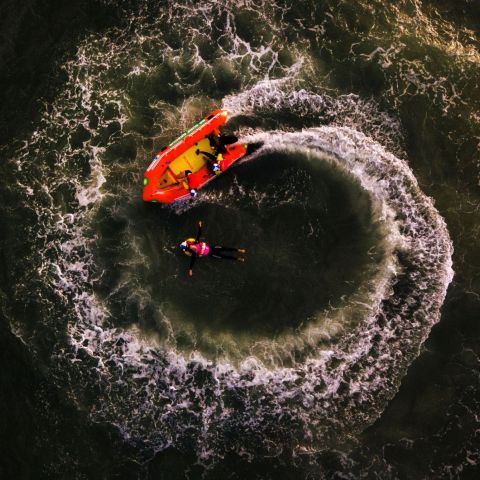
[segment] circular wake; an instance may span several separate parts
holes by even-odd
[[[298,451],[340,444],[379,417],[439,316],[451,274],[452,245],[444,222],[420,188],[406,162],[389,152],[401,152],[398,126],[373,103],[351,96],[332,97],[310,93],[292,82],[259,79],[300,75],[303,60],[299,49],[286,56],[281,43],[281,20],[267,46],[240,38],[233,24],[218,30],[210,18],[224,19],[223,5],[214,4],[205,13],[208,35],[197,30],[197,16],[180,6],[162,13],[161,21],[146,24],[130,37],[118,32],[88,39],[65,68],[69,82],[53,106],[49,106],[29,141],[17,146],[12,158],[17,167],[16,187],[22,192],[19,204],[34,226],[31,253],[25,260],[45,311],[44,326],[54,341],[36,343],[36,327],[14,326],[33,350],[45,349],[51,357],[52,374],[79,408],[86,410],[92,420],[116,425],[127,438],[160,450],[171,446],[195,452],[202,461],[218,458],[233,450],[243,455],[274,455],[288,446]],[[251,324],[266,323],[260,333],[242,328],[243,319],[252,319],[250,310],[234,316],[220,300],[211,314],[198,319],[179,302],[172,302],[177,285],[185,285],[184,258],[175,255],[174,233],[195,224],[197,215],[211,213],[225,220],[235,214],[248,227],[259,226],[260,238],[283,251],[287,242],[264,238],[282,208],[292,209],[291,225],[305,217],[311,224],[302,234],[309,236],[308,258],[277,260],[290,269],[293,285],[278,285],[279,294],[270,305],[252,295],[251,307],[262,314]],[[208,110],[215,99],[234,91],[244,91],[226,98],[224,106],[235,114],[233,126],[242,134],[241,142],[263,144],[260,149],[205,190],[195,203],[168,210],[147,209],[139,199],[141,172],[158,139],[174,138],[200,110]],[[267,182],[248,185],[248,169],[267,160],[276,177],[272,196]],[[162,34],[177,14],[192,52],[189,57],[178,38]],[[298,199],[300,191],[317,191],[322,181],[327,193],[335,190],[343,195]],[[316,248],[324,255],[331,270],[310,267]],[[306,249],[307,241],[285,227],[285,239]],[[309,308],[299,311],[287,302],[290,290]],[[291,186],[278,172],[285,164],[295,172]],[[20,299],[30,284],[22,277],[15,293]],[[156,277],[155,265],[169,272],[163,285]],[[218,52],[208,52],[210,33],[215,33]],[[342,217],[344,208],[353,213],[341,228],[335,220]],[[268,314],[275,310],[279,328],[272,330]],[[338,274],[338,288],[326,288],[328,279]],[[210,98],[190,100],[202,88]],[[263,264],[258,284],[270,273]],[[221,267],[202,265],[207,273]],[[334,240],[325,243],[327,227]]]
[[[269,367],[254,357],[247,357],[236,366],[226,360],[208,361],[193,350],[191,355],[149,345],[133,328],[129,331],[108,328],[98,316],[82,315],[69,327],[74,349],[67,357],[74,361],[79,374],[92,386],[92,371],[98,376],[93,403],[93,419],[109,421],[119,426],[128,437],[141,438],[161,449],[169,445],[195,449],[201,458],[215,457],[233,449],[271,454],[286,445],[312,446],[317,447],[335,444],[372,421],[380,414],[385,404],[395,393],[408,365],[417,355],[433,324],[438,321],[442,303],[452,275],[451,258],[452,248],[445,225],[430,201],[420,190],[408,166],[366,136],[349,128],[323,127],[296,132],[261,132],[242,139],[247,142],[263,142],[263,147],[246,161],[255,162],[257,157],[270,153],[292,154],[298,151],[317,162],[330,162],[353,177],[369,195],[379,218],[388,232],[384,239],[383,260],[368,284],[372,288],[359,299],[354,296],[349,306],[330,315],[345,318],[349,309],[355,309],[355,322],[329,342],[325,343],[325,330],[312,320],[300,337],[308,340],[308,354],[293,359],[290,367]]]
[[[122,196],[114,196],[102,202],[91,222],[95,224],[100,237],[95,246],[96,269],[104,272],[94,287],[95,293],[109,312],[109,321],[117,327],[128,328],[135,325],[149,341],[189,355],[194,349],[210,360],[222,358],[237,364],[246,357],[253,356],[269,366],[288,366],[304,359],[323,342],[330,346],[334,337],[358,322],[360,305],[373,295],[381,278],[392,247],[382,217],[381,204],[373,205],[368,194],[347,170],[340,168],[337,161],[326,153],[290,148],[281,145],[269,152],[263,151],[228,174],[221,177],[202,193],[198,201],[183,203],[173,208],[134,208],[126,204]],[[207,241],[247,248],[247,262],[242,265],[216,261],[197,261],[193,280],[186,275],[189,260],[179,254],[177,245],[181,236],[196,231],[196,221],[201,218],[204,222],[204,234]]]

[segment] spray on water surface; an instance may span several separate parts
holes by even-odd
[[[362,469],[362,432],[382,415],[439,317],[452,275],[453,246],[445,222],[430,197],[424,194],[415,175],[423,176],[426,165],[416,160],[410,132],[415,122],[403,112],[412,97],[421,103],[424,93],[446,119],[461,103],[446,78],[431,78],[428,61],[410,60],[409,48],[434,52],[448,44],[445,55],[456,55],[459,72],[477,67],[476,43],[456,47],[451,35],[469,30],[435,30],[439,18],[412,2],[425,34],[414,48],[402,27],[412,13],[406,4],[390,9],[380,4],[335,6],[325,2],[309,8],[274,2],[243,2],[239,4],[223,1],[194,4],[135,2],[118,13],[120,25],[83,36],[75,52],[60,63],[65,80],[27,134],[2,146],[12,181],[5,189],[21,211],[3,213],[26,246],[12,288],[12,299],[35,297],[36,315],[10,315],[9,325],[27,349],[46,366],[51,383],[93,424],[110,426],[143,462],[173,450],[185,453],[212,478],[225,467],[231,454],[252,465],[265,460],[266,470],[258,466],[258,478],[274,476],[270,457],[279,459],[306,475],[330,475],[322,456],[332,451],[338,472]],[[141,175],[157,150],[218,105],[231,111],[230,127],[244,143],[258,143],[261,147],[202,191],[197,199],[172,206],[147,205],[141,202]],[[178,242],[194,233],[198,219],[204,220],[206,238],[217,243],[247,247],[248,255],[245,265],[198,261],[192,280],[186,274],[188,261],[178,252]],[[345,65],[332,59],[333,54],[347,62],[365,62],[370,91],[346,83]],[[359,14],[372,10],[371,15],[399,15],[388,47],[381,28]],[[350,33],[342,46],[334,40],[337,31]],[[385,465],[372,463],[365,471],[378,468],[387,477]],[[375,95],[374,82],[383,83],[383,95]]]

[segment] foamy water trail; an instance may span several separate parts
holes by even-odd
[[[280,65],[273,40],[266,48],[253,48],[236,34],[235,25],[227,23],[223,35],[232,42],[221,58],[227,64],[247,59],[251,70],[244,84],[255,83],[252,89],[227,97],[223,105],[237,116],[251,116],[260,120],[257,130],[242,129],[243,142],[262,143],[263,147],[245,161],[254,162],[267,153],[301,154],[311,162],[327,162],[367,192],[382,230],[382,263],[345,305],[305,324],[299,336],[284,342],[269,342],[265,356],[275,357],[270,363],[254,352],[235,362],[228,358],[208,360],[195,349],[187,353],[175,349],[175,324],[159,307],[155,314],[170,338],[160,346],[147,338],[136,328],[117,327],[105,301],[94,293],[94,285],[100,275],[93,249],[100,237],[95,225],[95,212],[114,191],[109,179],[105,156],[114,139],[126,137],[125,125],[138,105],[123,92],[112,88],[107,75],[112,57],[126,68],[130,80],[155,71],[158,60],[154,55],[136,59],[125,46],[112,48],[108,38],[93,38],[79,49],[76,61],[66,66],[71,83],[26,145],[18,149],[19,187],[26,193],[39,220],[38,239],[39,262],[38,272],[71,310],[67,323],[68,343],[58,345],[52,355],[59,371],[68,371],[63,380],[73,395],[86,388],[94,392],[87,406],[92,421],[106,421],[118,427],[127,439],[139,440],[159,450],[171,446],[194,449],[202,462],[214,459],[233,449],[246,455],[275,455],[284,445],[295,445],[298,451],[334,445],[373,422],[397,390],[402,378],[439,316],[451,275],[452,246],[444,221],[420,189],[406,162],[390,152],[402,154],[401,137],[396,121],[380,111],[377,105],[354,96],[324,97],[297,87],[294,81],[257,80],[271,76],[274,68],[296,75],[304,65],[300,54],[289,68]],[[162,113],[157,134],[176,129],[179,115],[187,124],[196,107],[187,101],[177,109],[162,101],[150,107]],[[50,171],[40,174],[29,161],[33,154],[43,156],[49,151],[56,151]],[[135,36],[131,48],[143,51],[159,35],[161,22],[148,34]],[[227,195],[247,195],[239,185],[222,196],[206,192],[197,202],[221,203]],[[163,41],[153,45],[180,70],[182,58]],[[292,356],[288,368],[277,362],[277,348],[286,357],[289,349],[305,350],[304,356]],[[262,118],[281,115],[286,119],[270,132],[261,127]],[[199,88],[196,76],[192,82],[183,81],[181,91],[187,95]],[[126,167],[130,181],[136,180],[138,166],[134,162]],[[178,7],[164,14],[170,19],[189,14]],[[195,70],[205,64],[197,51],[190,62]],[[88,53],[93,43],[99,49],[98,58]],[[60,138],[68,145],[58,151],[54,147]],[[177,214],[187,212],[193,205],[183,204]],[[217,13],[206,7],[205,18]],[[59,191],[67,200],[53,199]],[[88,117],[95,111],[97,125]],[[296,125],[303,122],[305,127],[301,132]]]
[[[91,172],[89,178],[74,184],[78,207],[73,215],[65,214],[47,227],[62,238],[57,255],[50,261],[55,268],[57,294],[74,304],[75,317],[69,324],[70,347],[54,353],[61,366],[66,360],[86,385],[101,385],[91,407],[91,420],[109,422],[118,426],[127,438],[140,438],[157,449],[194,443],[198,456],[206,461],[221,456],[231,448],[246,452],[272,454],[284,444],[297,444],[300,449],[334,443],[371,423],[382,411],[385,404],[395,393],[408,365],[417,356],[422,343],[438,319],[447,287],[452,277],[451,262],[452,246],[444,223],[431,202],[420,190],[408,164],[386,151],[378,142],[355,130],[334,125],[306,129],[300,132],[270,131],[257,133],[241,139],[246,142],[263,143],[263,147],[245,161],[253,162],[267,152],[301,153],[312,162],[329,162],[333,168],[344,171],[369,194],[378,220],[387,232],[384,238],[384,259],[381,267],[368,283],[369,289],[347,306],[361,313],[361,319],[340,329],[339,322],[332,322],[331,330],[312,321],[306,325],[298,343],[285,344],[292,348],[308,348],[308,355],[288,368],[269,366],[253,355],[234,364],[226,360],[208,360],[195,350],[188,355],[173,348],[159,347],[149,341],[135,327],[127,330],[112,326],[108,311],[102,301],[94,295],[92,286],[98,274],[90,247],[95,240],[90,223],[93,210],[104,198],[105,185],[100,152],[92,147]],[[161,311],[157,314],[175,337],[170,318],[163,318]],[[279,106],[276,101],[269,106],[272,112]]]
[[[182,446],[186,430],[197,445],[197,452],[201,458],[215,457],[230,448],[242,448],[247,451],[248,438],[252,441],[252,450],[268,452],[276,435],[283,436],[286,442],[300,442],[301,447],[321,445],[363,428],[380,414],[385,404],[395,393],[408,365],[418,354],[422,343],[438,319],[447,287],[452,277],[451,262],[452,247],[444,222],[433,207],[431,200],[422,193],[406,163],[388,153],[377,143],[360,133],[349,128],[323,127],[296,132],[264,132],[242,139],[248,142],[263,142],[264,146],[248,162],[269,151],[291,152],[300,150],[316,161],[325,161],[324,151],[339,168],[347,170],[371,196],[373,201],[382,205],[382,215],[391,232],[386,240],[391,247],[374,292],[365,305],[359,306],[364,312],[362,320],[329,348],[313,349],[308,359],[289,368],[268,368],[254,357],[246,358],[236,367],[223,361],[208,361],[194,351],[189,357],[151,346],[134,331],[124,332],[92,325],[91,316],[81,317],[71,329],[72,341],[78,352],[86,349],[98,362],[95,373],[107,379],[109,386],[97,403],[93,419],[111,421],[120,426],[127,436],[140,436],[160,449],[172,444]],[[237,437],[225,444],[230,429],[238,429]],[[128,405],[138,404],[134,411],[128,411]],[[271,425],[277,425],[272,434]]]

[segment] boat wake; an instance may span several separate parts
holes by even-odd
[[[286,447],[302,452],[339,445],[375,421],[398,389],[400,381],[436,322],[452,275],[452,246],[445,223],[428,197],[422,193],[403,155],[398,124],[373,103],[351,96],[318,95],[285,81],[258,81],[251,72],[299,72],[301,62],[280,66],[273,43],[269,50],[247,50],[235,34],[231,55],[224,49],[224,62],[241,65],[241,55],[253,64],[243,86],[254,84],[252,88],[226,98],[223,107],[231,110],[242,142],[263,145],[234,169],[233,186],[205,191],[195,202],[160,213],[174,223],[190,212],[202,212],[229,201],[234,212],[244,207],[261,213],[267,198],[259,188],[242,188],[242,169],[268,158],[287,157],[300,169],[324,166],[328,175],[336,175],[353,193],[368,198],[375,243],[371,248],[373,261],[358,273],[354,291],[310,315],[286,332],[258,337],[245,335],[239,343],[231,332],[215,337],[225,343],[223,354],[206,355],[200,340],[186,341],[182,313],[172,318],[171,300],[145,285],[145,266],[161,253],[164,263],[179,264],[172,247],[164,244],[159,251],[155,236],[139,235],[137,227],[155,223],[157,210],[142,210],[141,203],[129,200],[140,192],[141,172],[147,164],[148,138],[178,130],[178,114],[186,121],[201,107],[207,112],[212,105],[185,101],[179,108],[169,105],[169,72],[154,69],[169,62],[148,55],[150,42],[152,52],[166,51],[173,66],[183,72],[185,89],[178,92],[187,97],[197,91],[205,63],[198,52],[193,61],[194,78],[188,83],[192,67],[169,47],[159,48],[154,37],[161,29],[153,35],[138,35],[133,45],[148,58],[133,66],[127,40],[111,55],[109,37],[92,39],[79,49],[78,61],[66,65],[70,83],[54,105],[46,109],[40,126],[26,144],[18,145],[11,158],[17,167],[17,186],[23,194],[20,206],[35,218],[35,237],[27,265],[41,287],[39,295],[45,304],[46,322],[57,337],[51,351],[52,374],[76,404],[87,410],[92,421],[114,424],[126,438],[159,451],[171,446],[194,452],[202,462],[214,461],[232,450],[246,456],[273,456]],[[144,90],[155,83],[135,87],[136,80],[155,77],[162,90],[159,102],[152,106]],[[295,201],[300,185],[293,183],[282,197],[274,197],[268,208]],[[154,133],[138,125],[149,108],[162,118],[150,118],[152,125],[162,124]],[[35,350],[35,334],[17,323],[14,330]],[[128,70],[128,86],[115,88],[116,71]],[[145,318],[161,332],[158,336],[146,334],[141,326]],[[169,283],[182,282],[177,267],[173,267]],[[214,67],[219,79],[229,71],[223,64]],[[301,187],[312,188],[308,175],[303,176]],[[311,238],[318,238],[312,216]],[[105,278],[116,275],[112,288]],[[112,56],[117,64],[105,69]],[[296,202],[297,212],[306,209]]]
[[[241,141],[264,144],[244,162],[255,162],[267,155],[303,155],[310,162],[325,162],[346,175],[368,193],[375,213],[375,222],[384,230],[381,260],[343,307],[323,312],[320,318],[310,319],[286,341],[262,342],[258,351],[234,362],[227,358],[206,359],[195,347],[190,353],[150,343],[136,327],[129,329],[109,328],[108,313],[94,296],[84,297],[75,285],[78,318],[68,327],[73,348],[66,356],[86,383],[97,385],[99,390],[92,407],[92,418],[97,421],[108,421],[118,426],[128,438],[139,438],[160,450],[170,445],[182,448],[193,448],[202,460],[221,456],[230,450],[270,455],[287,445],[297,445],[299,449],[324,447],[338,444],[373,421],[396,392],[408,366],[417,355],[432,326],[439,320],[441,307],[452,275],[451,263],[452,247],[445,224],[428,197],[423,194],[407,164],[387,151],[378,143],[361,133],[348,127],[324,126],[298,132],[262,131],[244,137]],[[175,325],[160,309],[155,314],[175,341]],[[285,349],[297,351],[287,368],[268,358],[285,356]],[[219,201],[215,193],[207,193],[199,203],[210,204]],[[182,206],[179,215],[193,207]]]

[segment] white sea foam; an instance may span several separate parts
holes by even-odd
[[[95,416],[120,423],[127,433],[144,436],[159,448],[179,443],[184,427],[195,425],[199,457],[204,459],[219,452],[216,439],[224,429],[245,422],[256,431],[256,442],[268,442],[268,422],[277,417],[280,430],[286,418],[300,423],[307,443],[318,444],[320,438],[362,427],[378,415],[386,401],[392,397],[409,362],[416,356],[423,341],[439,317],[441,305],[451,278],[451,244],[443,221],[428,198],[422,194],[407,164],[385,151],[381,146],[364,135],[349,128],[323,127],[296,132],[276,132],[260,133],[242,140],[264,143],[263,151],[289,151],[297,149],[311,151],[313,157],[319,152],[328,152],[362,184],[375,200],[383,202],[386,221],[391,221],[393,248],[375,294],[366,306],[364,320],[328,350],[319,350],[304,362],[289,368],[267,368],[255,357],[246,358],[237,368],[223,361],[210,362],[194,351],[188,359],[174,351],[161,351],[141,339],[133,332],[121,332],[111,329],[93,330],[89,318],[79,318],[79,323],[71,328],[72,341],[80,350],[88,336],[90,354],[100,359],[98,373],[113,379],[119,371],[129,395],[142,397],[142,408],[133,415],[124,415],[119,420],[108,402],[96,411]],[[242,408],[226,408],[225,401],[233,390],[242,398]],[[143,426],[143,420],[161,414],[162,422],[147,430]],[[201,371],[206,378],[196,386],[195,378]],[[399,271],[405,283],[400,287],[396,284]],[[148,383],[139,387],[135,380],[143,379]],[[189,399],[195,395],[197,405],[192,407]],[[256,399],[255,389],[261,389],[261,395]],[[107,366],[107,360],[114,362],[115,367]],[[263,155],[261,149],[255,156]]]
[[[120,330],[107,325],[108,312],[92,292],[93,259],[88,245],[95,239],[86,234],[90,209],[103,199],[101,194],[84,194],[93,201],[78,205],[81,210],[65,214],[54,226],[68,237],[60,244],[61,254],[55,265],[59,295],[73,299],[77,319],[68,327],[72,349],[67,356],[79,370],[87,369],[89,380],[107,385],[98,403],[92,407],[92,419],[110,421],[119,426],[128,438],[139,436],[159,449],[182,444],[183,430],[189,428],[200,458],[204,460],[223,453],[227,449],[240,447],[248,453],[248,444],[238,438],[230,445],[220,440],[233,427],[253,437],[252,448],[267,447],[272,441],[269,424],[274,420],[278,431],[304,448],[321,445],[322,440],[364,427],[381,412],[384,404],[395,392],[407,366],[417,354],[432,325],[439,319],[440,309],[451,275],[451,245],[444,223],[427,197],[423,195],[406,163],[389,153],[375,141],[348,127],[326,126],[297,132],[261,132],[241,140],[248,142],[263,142],[264,146],[249,161],[268,151],[292,152],[297,150],[308,154],[312,161],[330,161],[346,171],[369,193],[389,229],[387,258],[371,294],[361,307],[364,312],[363,320],[352,330],[346,330],[330,348],[316,348],[318,331],[312,324],[306,337],[310,339],[311,352],[308,359],[289,368],[268,368],[256,357],[245,358],[237,367],[222,360],[209,361],[193,350],[188,358],[175,351],[158,348],[134,330]],[[92,179],[85,181],[85,191],[98,186],[94,178],[102,168],[99,164],[92,169]],[[94,370],[82,360],[84,353],[96,360]],[[404,274],[404,284],[399,291],[395,291],[398,273]],[[289,429],[290,422],[298,426],[302,439]],[[231,395],[238,399],[231,406]]]
[[[103,111],[107,102],[117,104],[116,120],[123,127],[128,118],[128,108],[137,108],[133,101],[126,103],[124,93],[111,88],[108,74],[113,65],[128,65],[127,77],[133,79],[150,72],[160,63],[158,55],[141,57],[145,43],[152,40],[163,61],[172,61],[177,67],[182,58],[161,37],[161,21],[146,32],[114,45],[108,37],[92,37],[79,48],[77,58],[65,67],[71,83],[53,107],[46,109],[41,125],[18,153],[19,186],[31,197],[36,193],[34,208],[40,221],[38,240],[42,273],[53,272],[48,277],[61,301],[73,305],[74,314],[68,323],[69,344],[53,354],[69,361],[86,385],[69,385],[73,390],[94,384],[99,397],[90,406],[91,419],[116,424],[127,439],[140,438],[156,449],[193,444],[202,462],[235,449],[248,456],[252,451],[273,454],[285,443],[295,444],[303,451],[363,428],[379,416],[387,400],[392,398],[408,365],[416,356],[431,327],[439,320],[440,310],[452,274],[451,263],[452,246],[444,223],[430,200],[420,190],[407,163],[387,151],[402,152],[398,124],[389,116],[380,112],[377,105],[354,96],[331,97],[297,88],[295,81],[269,80],[274,67],[280,67],[274,43],[256,49],[236,34],[234,24],[228,24],[224,34],[231,42],[221,59],[226,65],[246,59],[250,70],[244,84],[255,84],[250,90],[228,97],[223,105],[237,114],[259,116],[286,112],[298,122],[304,120],[310,125],[302,131],[259,131],[241,140],[265,144],[248,162],[269,151],[303,151],[314,161],[330,161],[345,171],[369,193],[388,229],[385,263],[368,298],[349,307],[363,311],[362,320],[329,345],[318,346],[318,336],[325,332],[309,324],[310,357],[289,367],[269,368],[256,356],[245,358],[236,366],[225,360],[209,361],[196,351],[184,356],[173,348],[159,348],[134,329],[114,328],[107,307],[92,293],[96,275],[91,218],[109,190],[108,171],[102,159],[109,140],[100,147],[93,141],[109,123]],[[70,165],[78,160],[78,148],[68,146],[59,152],[54,147],[59,137],[68,140],[80,123],[91,137],[82,144],[83,163],[89,167],[88,173],[79,173]],[[39,174],[30,160],[55,151],[52,172]],[[74,190],[75,205],[56,204],[52,197],[58,188],[66,185]],[[208,19],[222,9],[223,2],[211,2],[198,11]],[[306,61],[297,53],[293,67],[281,67],[282,73],[297,75]],[[163,106],[171,115],[170,121],[163,121],[159,132],[177,128],[174,108]],[[192,13],[178,6],[161,13],[170,20]],[[184,94],[198,90],[198,84],[178,81]],[[203,65],[197,48],[190,63],[195,67]],[[94,113],[99,126],[90,126],[88,115]],[[132,50],[139,54],[132,63]]]

